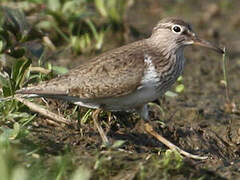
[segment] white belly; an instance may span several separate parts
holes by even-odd
[[[85,100],[83,99],[78,99],[81,101],[75,101],[74,103],[78,105],[96,109],[97,108],[101,108],[106,110],[115,111],[122,111],[133,110],[134,108],[147,103],[154,100],[160,96],[160,94],[155,91],[155,88],[143,88],[139,90],[138,90],[131,94],[124,96],[112,98],[92,99]]]

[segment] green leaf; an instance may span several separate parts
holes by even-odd
[[[116,140],[112,146],[114,148],[118,148],[122,146],[126,141],[122,140],[117,140],[117,142]]]
[[[106,6],[104,0],[95,0],[95,5],[99,12],[103,17],[107,17],[108,13],[107,14]]]
[[[18,135],[20,129],[18,125],[14,125],[16,126],[15,129],[16,130],[6,127],[0,127],[0,128],[2,132],[0,136],[0,145],[7,144],[9,143],[9,140],[13,140],[15,136],[16,139],[17,133]]]
[[[181,84],[179,85],[175,88],[175,91],[178,93],[180,93],[184,91],[184,86],[185,85]]]
[[[9,87],[9,79],[8,79],[1,74],[0,75],[0,85],[3,87]]]
[[[2,87],[4,97],[11,96],[13,94],[11,90],[10,86],[8,87]]]
[[[43,20],[37,24],[36,27],[40,29],[48,30],[52,30],[50,29],[53,28],[53,24],[51,23],[54,23],[48,20]]]
[[[167,169],[177,169],[181,168],[181,167],[183,164],[183,158],[179,152],[175,150],[167,150],[164,154],[164,155],[161,161],[164,168]]]
[[[172,97],[177,97],[179,95],[171,91],[167,91],[165,94],[166,96],[170,97],[174,98]]]
[[[50,10],[54,11],[58,11],[61,7],[61,4],[59,0],[48,0],[47,2],[47,6]]]
[[[11,41],[9,34],[6,29],[4,29],[0,27],[0,38],[2,45],[1,44],[0,52],[2,52],[8,48],[9,48],[11,43],[12,43],[12,39]]]
[[[93,21],[88,20],[86,21],[90,28],[93,34],[94,38],[96,42],[95,47],[97,50],[101,49],[103,43],[104,37],[104,31],[102,31],[98,32],[95,26],[92,22]]]
[[[18,135],[20,131],[20,127],[19,123],[15,122],[13,128],[13,129],[9,137],[10,141],[11,140],[17,139],[16,138]]]
[[[53,71],[57,74],[61,75],[62,74],[66,74],[68,71],[68,69],[64,67],[58,66],[53,66],[51,67]]]
[[[19,59],[21,60],[17,60],[17,61],[13,66],[12,68],[11,81],[13,81],[13,89],[15,92],[15,90],[20,88],[23,82],[25,75],[26,70],[28,69],[31,63],[31,60],[27,59]]]
[[[86,123],[88,119],[91,114],[92,110],[90,108],[84,115],[81,119],[81,121],[80,119],[81,124],[86,124]]]
[[[80,2],[77,1],[68,1],[64,3],[62,7],[62,13],[67,14],[71,13],[72,11],[78,7],[78,3]]]
[[[179,76],[177,80],[179,82],[181,82],[183,80],[183,76]]]
[[[7,75],[5,78],[4,74],[0,74],[0,85],[1,85],[4,97],[12,95],[11,87],[11,83]]]
[[[0,41],[0,53],[3,51],[4,45],[3,41],[1,39]]]

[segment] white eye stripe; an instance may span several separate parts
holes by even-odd
[[[182,32],[182,27],[178,25],[173,25],[172,28],[172,32],[179,34]]]

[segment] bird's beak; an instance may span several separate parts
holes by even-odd
[[[217,52],[222,54],[224,53],[223,49],[220,48],[215,45],[211,44],[211,43],[204,40],[197,38],[199,37],[193,36],[192,41],[193,39],[193,44],[196,45],[205,47],[213,50]]]

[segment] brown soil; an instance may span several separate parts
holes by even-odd
[[[121,147],[122,151],[105,149],[101,147],[101,139],[93,125],[92,119],[81,128],[76,120],[72,126],[59,127],[46,123],[45,119],[39,117],[38,126],[32,128],[36,132],[33,138],[37,144],[42,144],[44,152],[54,155],[64,153],[66,146],[77,156],[76,164],[88,163],[92,169],[97,157],[103,161],[102,166],[106,168],[106,172],[94,170],[93,179],[100,177],[108,177],[108,179],[141,179],[141,172],[145,173],[144,179],[158,179],[162,178],[183,179],[192,179],[196,178],[211,179],[240,179],[240,159],[240,118],[238,106],[240,101],[240,85],[239,81],[240,73],[240,38],[239,34],[240,22],[240,16],[239,11],[240,1],[210,1],[197,1],[193,0],[187,1],[167,1],[163,3],[154,0],[144,1],[139,1],[129,9],[125,19],[126,23],[126,43],[149,35],[154,24],[162,17],[179,15],[194,25],[195,29],[200,36],[227,47],[230,97],[231,102],[235,103],[237,112],[231,112],[235,109],[226,106],[225,87],[220,83],[223,78],[222,67],[222,57],[214,52],[198,47],[185,49],[187,60],[183,77],[184,91],[175,98],[167,97],[159,103],[163,110],[162,114],[157,107],[151,107],[151,121],[157,131],[169,140],[183,149],[192,153],[202,155],[207,155],[211,158],[204,161],[199,161],[188,159],[184,160],[184,167],[165,176],[157,171],[162,168],[153,163],[161,158],[160,154],[166,150],[164,146],[138,128],[138,117],[134,115],[125,113],[116,113],[111,115],[111,121],[107,120],[107,115],[103,113],[100,117],[103,126],[112,142],[119,140],[126,140],[125,144]],[[136,29],[140,35],[133,37],[132,28]],[[72,110],[72,105],[65,105],[64,109]],[[115,48],[108,44],[105,49]],[[149,167],[143,171],[140,171],[142,167]],[[165,126],[161,126],[160,120],[164,122]],[[82,112],[87,111],[81,107]]]

